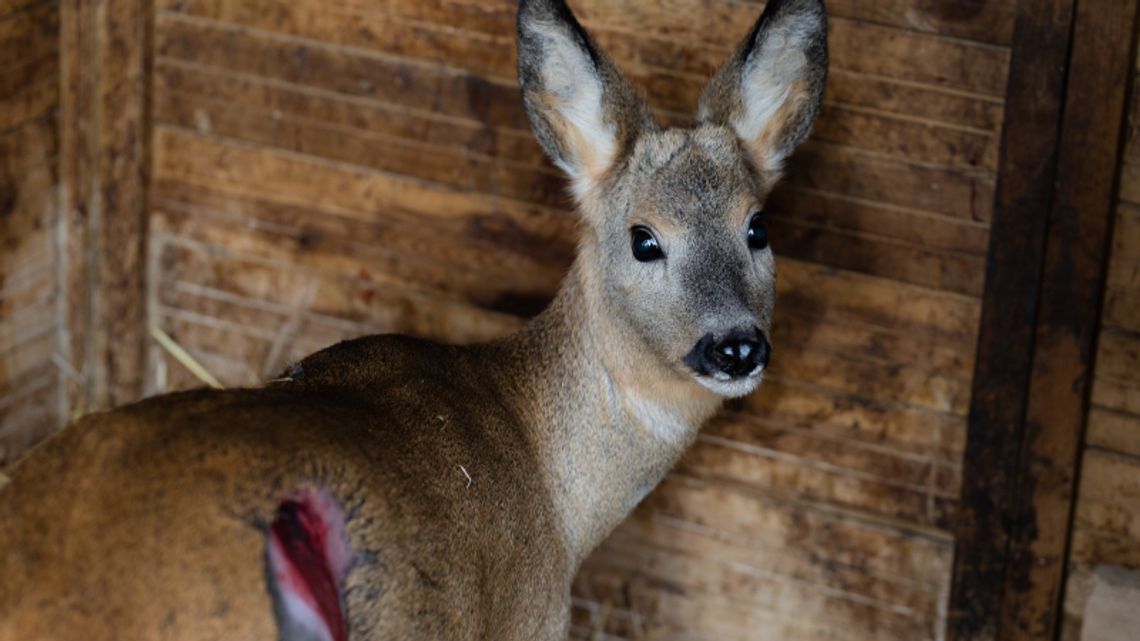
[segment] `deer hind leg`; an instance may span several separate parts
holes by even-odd
[[[278,506],[267,540],[267,578],[281,641],[348,641],[348,629],[343,596],[345,578],[352,563],[352,556],[345,537],[345,521],[343,512],[329,493],[322,490],[303,490],[286,499]]]

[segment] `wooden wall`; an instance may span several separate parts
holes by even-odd
[[[59,370],[51,361],[57,338],[57,267],[53,230],[59,154],[57,112],[59,101],[59,2],[55,0],[0,0],[0,469],[59,424]]]
[[[598,626],[614,639],[940,639],[951,567],[951,540],[994,186],[1014,2],[831,1],[832,72],[820,121],[770,205],[780,272],[773,373],[759,393],[725,412],[665,483],[588,563],[576,583],[575,632],[581,638]],[[544,158],[527,129],[513,75],[514,0],[157,0],[154,37],[154,120],[148,279],[150,319],[228,385],[256,383],[295,359],[340,338],[371,332],[407,332],[454,341],[484,340],[516,327],[550,299],[571,256],[575,226],[562,179]],[[761,3],[737,0],[571,0],[581,19],[648,95],[664,122],[685,122],[706,75],[724,58],[760,13]],[[201,384],[166,352],[152,345],[146,384],[151,392]]]
[[[1095,569],[1101,564],[1112,564],[1140,573],[1140,128],[1140,57],[1133,74],[1130,106],[1109,264],[1107,288],[1102,313],[1090,409],[1087,422],[1078,496],[1075,509],[1065,602],[1065,624],[1062,637],[1067,641],[1080,640],[1084,613]]]
[[[513,0],[127,0],[36,0],[0,0],[0,471],[77,409],[132,397],[142,386],[148,394],[202,383],[155,341],[137,354],[153,325],[227,385],[256,384],[302,356],[342,338],[376,332],[402,332],[459,342],[488,339],[517,327],[550,300],[572,255],[576,225],[563,182],[528,132],[514,80]],[[830,0],[832,70],[821,118],[769,204],[780,272],[773,370],[763,389],[717,418],[673,474],[587,563],[575,584],[575,637],[618,639],[942,639],[945,623],[972,376],[1016,10],[1016,0]],[[1140,571],[1140,141],[1140,68],[1137,64],[1072,537],[1063,638],[1078,640],[1094,571],[1102,563]],[[646,93],[663,123],[686,123],[704,79],[761,12],[756,0],[569,0],[585,24]]]

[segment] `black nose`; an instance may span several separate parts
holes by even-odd
[[[759,328],[733,330],[724,336],[718,339],[711,334],[704,336],[685,358],[685,362],[700,374],[706,375],[718,372],[724,373],[734,378],[747,376],[762,365],[767,365],[770,355],[770,345]]]

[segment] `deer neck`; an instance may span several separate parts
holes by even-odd
[[[512,365],[504,370],[511,393],[531,431],[562,527],[567,550],[578,563],[656,486],[694,439],[701,425],[720,408],[721,399],[651,355],[612,318],[605,314],[598,288],[582,265],[591,259],[581,254],[552,305],[520,332],[502,341]]]

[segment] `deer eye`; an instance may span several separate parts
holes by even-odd
[[[749,248],[753,250],[761,250],[769,246],[768,233],[764,220],[763,212],[757,212],[752,217],[749,223],[747,234],[747,240]]]
[[[633,255],[635,259],[641,262],[648,262],[664,258],[664,254],[661,249],[658,241],[651,231],[647,228],[642,226],[636,226],[631,229],[631,246]]]

